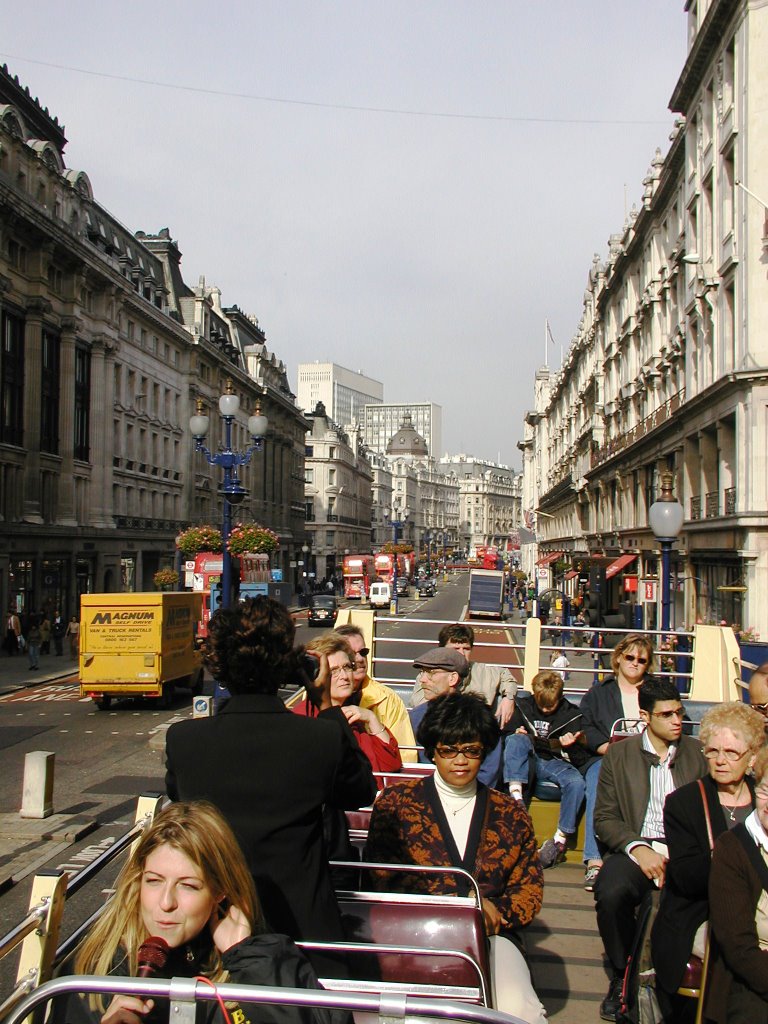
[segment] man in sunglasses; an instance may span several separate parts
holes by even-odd
[[[603,1020],[616,1020],[620,1002],[622,979],[635,932],[637,910],[646,894],[656,885],[662,887],[667,862],[663,818],[664,803],[668,794],[708,772],[698,739],[681,734],[684,712],[676,686],[668,679],[648,678],[638,689],[639,714],[646,727],[644,732],[611,744],[604,755],[598,784],[594,819],[597,836],[610,852],[597,878],[594,889],[598,927],[613,973],[608,993],[601,1005],[600,1014]]]
[[[768,661],[758,667],[750,679],[749,684],[749,700],[752,707],[764,717],[766,734],[768,734]]]

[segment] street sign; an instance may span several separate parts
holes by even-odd
[[[541,566],[537,568],[537,578],[540,580],[549,580],[549,568]]]
[[[653,604],[657,603],[658,597],[658,580],[654,579],[644,579],[642,582],[642,599],[644,603],[649,603]]]

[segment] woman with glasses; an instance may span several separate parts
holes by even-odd
[[[594,829],[594,808],[602,758],[608,748],[613,725],[621,719],[640,720],[638,689],[654,669],[654,650],[649,638],[639,634],[628,634],[616,645],[611,656],[612,674],[586,692],[581,702],[582,729],[590,757],[581,770],[585,776],[586,790],[585,817],[585,843],[584,852],[585,872],[584,889],[592,892],[603,862]]]
[[[753,769],[755,808],[744,821],[720,835],[715,843],[709,879],[710,924],[712,933],[712,968],[706,996],[705,1019],[720,1024],[765,1024],[768,1020],[768,748],[763,747],[755,759]]]
[[[374,805],[364,859],[375,862],[464,868],[476,878],[482,897],[482,909],[487,934],[494,937],[491,956],[496,1008],[539,1024],[547,1018],[533,987],[522,950],[522,931],[540,911],[543,895],[543,880],[532,823],[523,805],[507,795],[478,783],[477,776],[483,757],[498,743],[499,727],[491,708],[481,696],[454,692],[430,700],[416,736],[437,769],[434,774],[424,779],[404,781],[385,789]],[[375,885],[379,890],[467,895],[466,884],[450,875],[409,874],[383,871],[373,871]]]
[[[307,652],[327,655],[330,672],[330,705],[341,709],[360,747],[370,762],[374,772],[398,772],[402,770],[402,761],[397,741],[391,733],[380,721],[373,709],[361,707],[359,703],[359,688],[355,680],[354,653],[345,637],[332,630],[310,643],[306,647]],[[297,714],[313,717],[319,713],[313,700],[305,699],[291,708]]]
[[[658,993],[668,1019],[682,1020],[692,1000],[675,997],[691,953],[703,959],[709,910],[708,893],[712,841],[747,818],[754,808],[754,782],[748,774],[764,742],[763,718],[743,702],[730,702],[711,708],[702,719],[699,736],[708,771],[704,778],[683,786],[668,796],[664,810],[665,834],[669,855],[661,904],[653,927],[652,948]]]

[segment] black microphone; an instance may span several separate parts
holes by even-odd
[[[168,943],[161,937],[150,937],[139,947],[137,958],[137,978],[144,978],[153,977],[165,967],[170,950]]]

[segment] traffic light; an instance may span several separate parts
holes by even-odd
[[[590,567],[589,588],[585,595],[583,612],[586,624],[598,629],[602,624],[603,617],[606,609],[606,575],[604,566],[594,566]]]

